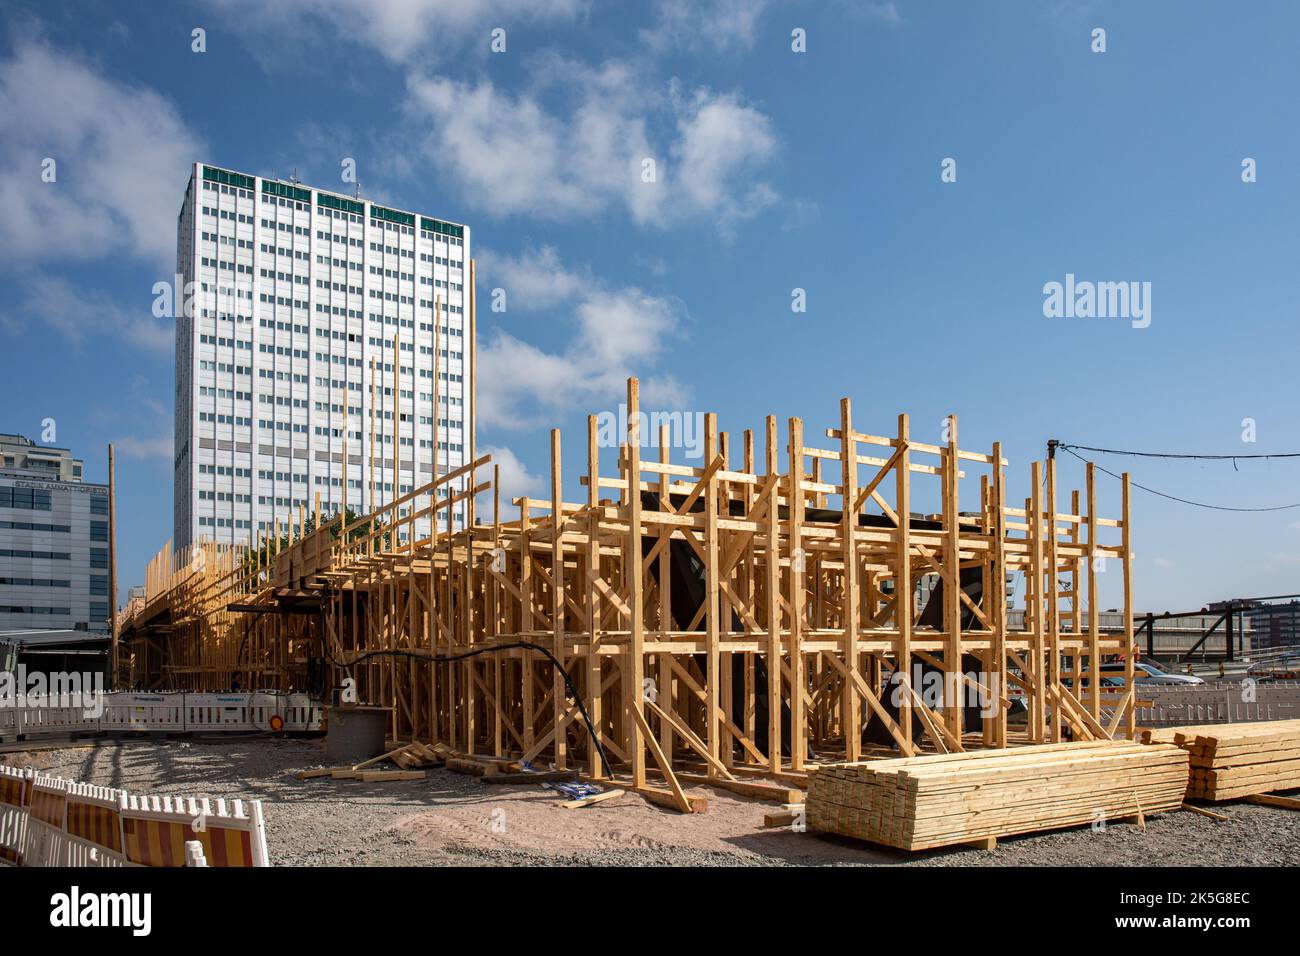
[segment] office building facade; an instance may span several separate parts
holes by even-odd
[[[110,611],[108,486],[83,482],[83,461],[73,458],[69,450],[44,446],[18,434],[0,434],[0,632],[58,629],[108,631]]]
[[[300,183],[256,176],[198,163],[193,168],[178,221],[174,540],[178,548],[201,539],[245,545],[301,512],[312,513],[318,493],[323,516],[346,507],[363,514],[433,479],[467,462],[471,427],[470,230],[466,226]],[[465,508],[455,509],[455,527],[463,526]]]

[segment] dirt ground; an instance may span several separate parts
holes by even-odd
[[[561,798],[539,786],[496,786],[440,769],[429,770],[424,781],[393,783],[295,779],[292,772],[325,764],[323,741],[250,737],[218,741],[125,741],[59,749],[0,753],[0,762],[141,793],[262,799],[270,854],[276,865],[378,866],[389,865],[569,865],[694,866],[733,865],[1094,866],[1248,866],[1300,864],[1300,812],[1242,804],[1221,807],[1232,819],[1223,823],[1186,811],[1150,817],[1145,831],[1127,822],[1098,831],[1086,828],[1002,840],[993,853],[964,848],[906,854],[845,839],[762,827],[763,815],[780,807],[711,788],[694,788],[710,802],[706,814],[686,815],[655,807],[631,793],[578,811],[557,808]]]

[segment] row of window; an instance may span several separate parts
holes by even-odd
[[[19,530],[54,533],[71,533],[70,525],[31,522],[11,521],[0,521],[0,529],[7,530]]]
[[[10,577],[0,577],[0,585],[6,586],[23,587],[70,588],[72,581],[65,579],[31,578]]]
[[[6,487],[0,487],[0,507],[33,510],[48,511],[52,510],[51,492],[26,488]]]

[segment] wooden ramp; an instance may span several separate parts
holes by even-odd
[[[1300,719],[1242,724],[1177,727],[1146,731],[1143,738],[1154,743],[1166,742],[1177,745],[1190,755],[1190,778],[1187,797],[1212,801],[1226,801],[1254,795],[1300,788]]]
[[[807,803],[807,823],[813,830],[853,837],[906,850],[917,850],[966,843],[988,846],[999,837],[1087,824],[1108,823],[1180,807],[1188,779],[1188,753],[1174,746],[1105,741],[1092,741],[873,761],[819,768],[811,774]]]

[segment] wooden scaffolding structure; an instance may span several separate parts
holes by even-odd
[[[889,436],[859,432],[847,398],[823,441],[806,442],[802,420],[770,418],[736,448],[711,414],[704,416],[702,463],[673,463],[666,425],[651,443],[635,378],[628,381],[626,431],[610,443],[595,415],[588,419],[583,502],[563,501],[562,434],[551,431],[550,498],[516,498],[507,518],[488,455],[452,471],[344,526],[344,516],[293,523],[256,549],[215,549],[195,570],[193,553],[154,560],[151,597],[123,614],[123,646],[133,682],[221,686],[237,675],[251,685],[306,688],[313,666],[358,702],[391,707],[393,738],[441,743],[458,751],[581,770],[685,811],[695,806],[682,787],[701,780],[739,790],[802,783],[812,763],[856,759],[879,749],[863,740],[872,726],[901,754],[1134,735],[1131,528],[1127,474],[1118,520],[1097,514],[1094,468],[1064,509],[1053,460],[1031,464],[1031,498],[1013,506],[1006,501],[1006,463],[996,442],[987,453],[959,448],[956,416],[949,418],[943,445],[914,440],[905,414]],[[1099,575],[1118,566],[1123,581],[1124,634],[1104,635],[1099,627]],[[1025,574],[1027,603],[1023,630],[1010,628],[1005,581],[1012,571]],[[1117,655],[1126,663],[1123,688],[1104,688],[1098,666]],[[936,583],[924,616],[915,595],[925,576]],[[1009,725],[1013,697],[1025,701],[1025,725]],[[450,516],[463,503],[469,527],[456,530]],[[476,521],[475,504],[487,500],[492,514]],[[938,501],[932,513],[917,513],[915,502]],[[970,701],[981,707],[972,727]]]

